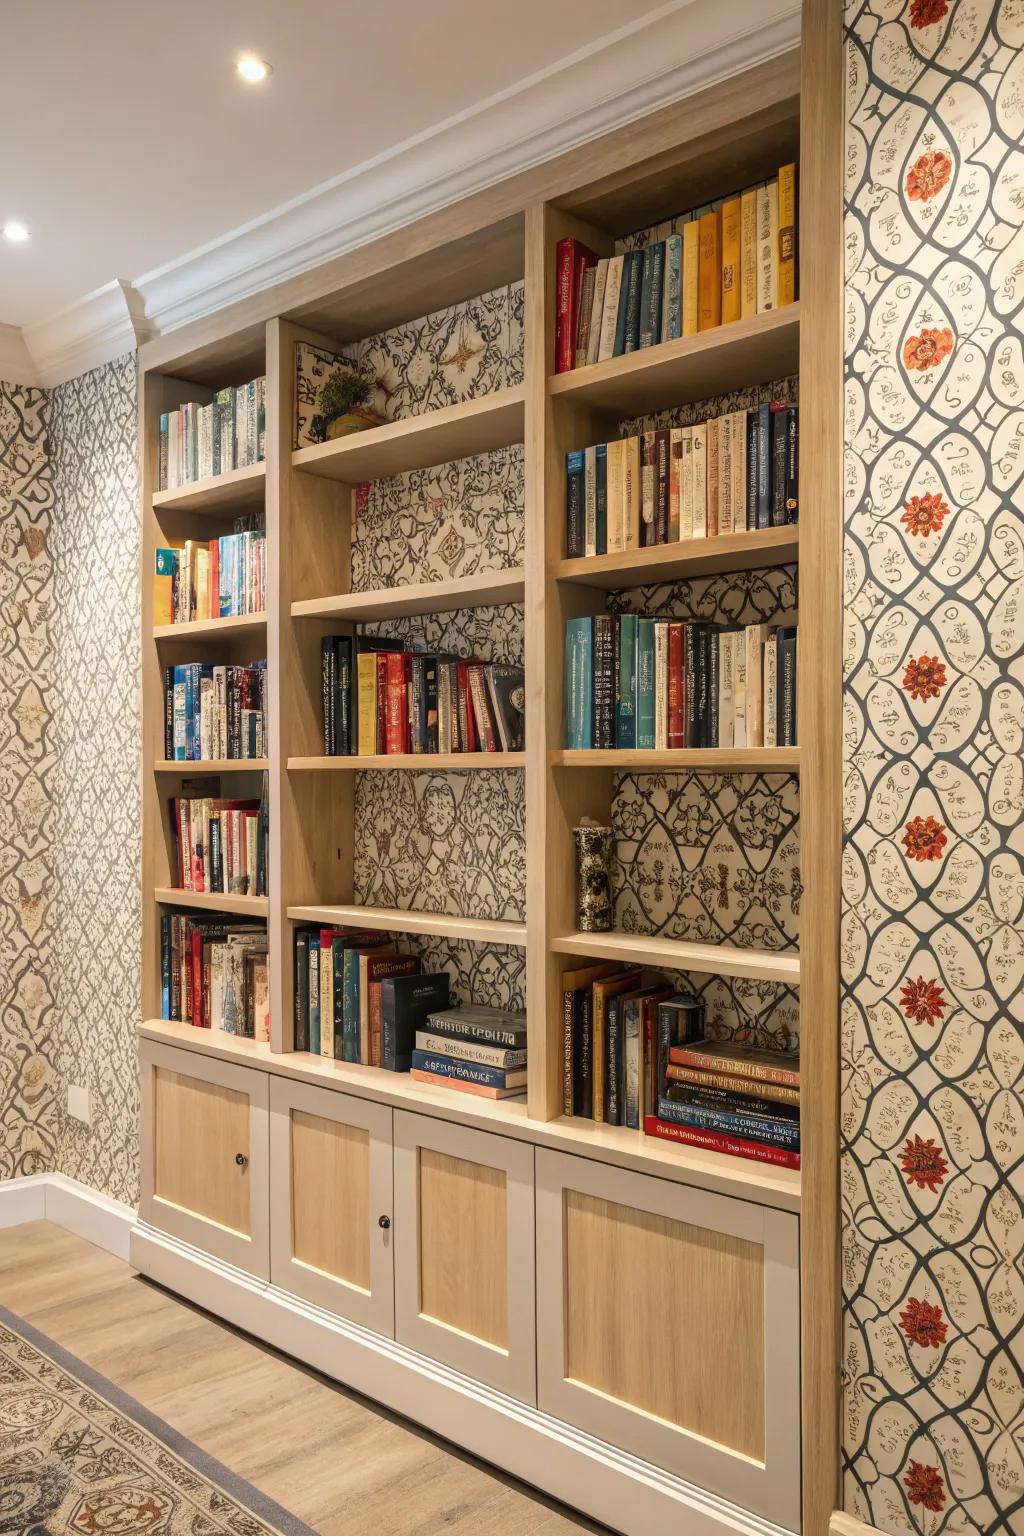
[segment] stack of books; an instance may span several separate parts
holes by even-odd
[[[411,1076],[416,1080],[494,1100],[520,1096],[525,1093],[527,1082],[526,1014],[491,1007],[467,1005],[458,1008],[429,1012],[422,1028],[417,1029],[411,1060]]]
[[[568,749],[651,749],[772,747],[797,745],[797,627],[757,625],[731,627],[661,619],[634,614],[606,614],[567,621],[565,649],[565,744]]]
[[[656,1112],[645,1119],[646,1133],[755,1160],[793,1168],[800,1167],[799,1054],[751,1050],[740,1044],[703,1040],[670,1046]]]
[[[412,651],[401,638],[338,635],[324,637],[321,642],[321,678],[324,751],[327,756],[459,753],[495,753],[523,750],[525,719],[524,671],[521,666],[487,663],[474,659]]]
[[[266,775],[261,799],[221,799],[216,776],[208,781],[196,780],[183,782],[183,795],[169,800],[170,823],[176,850],[178,889],[199,893],[266,896],[267,890],[268,805]]]
[[[193,663],[163,668],[165,736],[164,749],[167,760],[200,762],[211,759],[251,759],[266,756],[265,702],[266,698],[266,659],[244,666],[227,666]]]
[[[161,918],[162,1018],[263,1041],[270,1040],[267,931],[265,926],[164,912]]]
[[[568,452],[566,459],[566,558],[578,558],[793,524],[798,521],[798,407],[775,401],[750,410],[737,410],[691,426],[651,431]]]
[[[796,166],[789,164],[779,169],[778,178],[681,214],[636,237],[617,242],[615,255],[603,259],[579,240],[563,239],[556,248],[556,372],[564,372],[792,304],[796,296]]]
[[[154,594],[154,624],[163,625],[263,613],[266,606],[266,540],[261,517],[236,519],[234,533],[205,542],[190,539],[156,550]]]
[[[261,376],[245,384],[219,390],[208,404],[190,402],[160,416],[158,483],[159,489],[172,489],[262,461],[265,454],[266,378]]]

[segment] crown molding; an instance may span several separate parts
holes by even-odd
[[[105,362],[152,337],[167,333],[343,254],[797,46],[800,38],[801,0],[674,0],[492,97],[324,183],[226,235],[130,282],[112,282],[53,318],[24,328],[23,335],[40,381],[50,386]]]
[[[14,386],[27,387],[37,386],[39,382],[34,364],[21,330],[15,326],[0,323],[0,381]]]

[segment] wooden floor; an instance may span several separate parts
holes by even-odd
[[[336,1387],[134,1275],[126,1264],[52,1225],[40,1222],[0,1231],[0,1302],[127,1391],[168,1423],[325,1536],[431,1536],[440,1531],[478,1536],[561,1536],[600,1529],[365,1400]]]

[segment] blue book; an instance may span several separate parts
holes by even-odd
[[[753,530],[757,525],[757,477],[759,425],[758,410],[748,410],[746,414],[746,463],[745,524],[746,530]]]
[[[171,981],[172,959],[171,926],[171,914],[164,912],[161,916],[161,1018],[171,1020]]]
[[[763,1116],[723,1111],[661,1098],[658,1107],[659,1118],[698,1129],[715,1132],[761,1142],[796,1152],[800,1151],[800,1133],[799,1122],[776,1120]]]
[[[341,1019],[341,1050],[334,1053],[344,1061],[356,1063],[360,1062],[359,1021],[359,950],[345,947],[345,938],[332,940],[336,994],[335,1017]],[[339,978],[341,983],[340,999],[338,995]]]
[[[585,554],[585,527],[584,482],[585,459],[584,450],[567,452],[566,459],[566,558],[579,558]]]
[[[174,759],[178,761],[185,761],[187,752],[187,710],[186,706],[187,686],[187,665],[178,665],[173,668],[173,725]]]
[[[321,1047],[321,1020],[319,974],[320,970],[320,939],[318,935],[310,935],[309,942],[309,1049],[312,1054],[319,1055]]]
[[[682,334],[682,234],[673,234],[665,240],[665,262],[663,282],[662,326],[661,341],[667,341],[680,338]]]
[[[655,745],[655,622],[652,618],[639,617],[637,628],[636,655],[636,747],[642,749],[653,749]]]
[[[201,685],[203,677],[212,678],[213,672],[212,664],[192,663],[185,668],[186,674],[185,708],[186,714],[186,744],[185,757],[187,761],[197,761],[201,760],[200,717]]]
[[[638,340],[642,284],[643,250],[634,250],[625,253],[617,316],[613,355],[618,356],[635,348]]]
[[[622,749],[636,748],[637,742],[636,689],[637,640],[638,622],[637,615],[625,613],[619,618],[619,677],[616,704],[616,747]]]
[[[759,529],[771,527],[772,521],[771,429],[771,406],[766,403],[759,406],[757,413],[756,506],[755,527]]]
[[[638,346],[642,349],[659,344],[661,337],[662,299],[665,247],[664,242],[657,242],[645,248],[644,255],[641,309]]]
[[[596,446],[595,454],[596,472],[596,554],[607,554],[607,444],[601,443]]]
[[[527,1073],[525,1068],[507,1069],[485,1066],[425,1051],[413,1050],[411,1060],[413,1070],[419,1070],[450,1077],[454,1079],[491,1088],[516,1090],[526,1085]]]
[[[565,658],[565,693],[566,747],[572,750],[589,749],[593,744],[592,707],[593,663],[593,623],[590,617],[567,620]]]

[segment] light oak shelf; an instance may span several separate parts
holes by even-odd
[[[526,760],[524,752],[477,752],[473,753],[447,753],[350,755],[291,757],[287,760],[288,770],[298,772],[316,771],[321,772],[404,771],[427,772],[446,770],[458,771],[523,769]]]
[[[652,583],[664,583],[695,576],[733,572],[795,562],[799,557],[799,529],[797,525],[745,531],[589,557],[557,560],[552,571],[556,579],[606,590]]]
[[[615,749],[557,750],[548,754],[551,767],[576,768],[623,768],[640,773],[694,769],[710,772],[800,772],[800,755],[798,747],[754,747],[748,748],[656,749]]]
[[[200,775],[226,773],[259,772],[265,771],[268,766],[268,759],[263,757],[249,759],[229,758],[183,761],[175,759],[156,759],[153,764],[154,771],[161,774]]]
[[[674,969],[716,975],[768,980],[794,986],[800,981],[800,953],[791,950],[771,951],[722,944],[716,945],[612,931],[608,933],[572,933],[551,939],[551,949],[558,954],[584,956],[596,961],[605,960],[649,966],[664,966]]]
[[[158,511],[174,510],[221,515],[262,500],[266,481],[266,463],[262,461],[256,464],[229,471],[181,486],[154,492],[151,499],[153,508]]]
[[[352,485],[509,446],[524,439],[525,390],[519,386],[324,443],[292,451],[293,468]]]
[[[342,594],[321,599],[300,600],[292,603],[291,612],[294,618],[335,619],[356,623],[435,613],[446,613],[482,606],[522,603],[525,591],[524,570],[520,567],[502,571],[489,571],[450,581],[413,584],[382,590]]]
[[[529,1118],[525,1097],[490,1101],[418,1082],[406,1074],[323,1058],[307,1052],[274,1053],[267,1043],[157,1018],[141,1021],[139,1035],[291,1078],[462,1123],[473,1124],[543,1146],[591,1157],[608,1163],[792,1211],[800,1210],[800,1172],[730,1157],[715,1152],[662,1142],[634,1130],[565,1117],[544,1121]]]
[[[548,378],[548,392],[551,397],[611,410],[630,416],[715,396],[736,388],[783,378],[796,373],[799,367],[800,307],[798,302],[770,312],[560,374]]]
[[[259,613],[154,626],[152,633],[155,640],[187,639],[207,636],[256,634],[266,630],[266,613]]]
[[[291,921],[318,924],[323,927],[363,927],[386,931],[412,933],[485,944],[495,944],[514,947],[526,947],[526,923],[503,920],[471,918],[451,915],[354,905],[312,905],[288,906],[286,914]]]
[[[235,895],[230,894],[198,892],[169,887],[156,887],[153,892],[154,900],[161,905],[170,905],[214,912],[222,912],[246,916],[267,917],[269,909],[269,899],[265,896]]]

